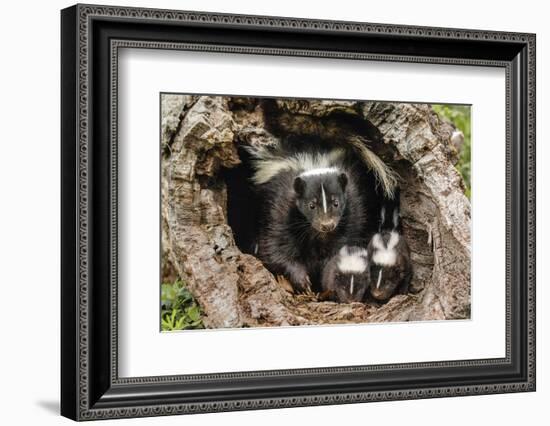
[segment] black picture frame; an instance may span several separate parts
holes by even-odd
[[[535,34],[344,22],[86,5],[76,5],[61,11],[62,90],[61,147],[62,234],[61,325],[61,414],[75,420],[82,420],[239,410],[528,391],[535,391]],[[117,252],[116,193],[117,189],[116,109],[112,106],[116,91],[116,50],[118,41],[126,46],[171,49],[193,46],[198,50],[207,50],[284,55],[290,52],[294,55],[444,64],[481,65],[506,68],[507,145],[506,186],[507,208],[506,233],[507,327],[506,358],[384,365],[373,367],[328,367],[320,369],[284,370],[186,376],[119,378],[117,371],[117,304],[116,260]]]

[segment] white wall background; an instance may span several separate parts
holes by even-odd
[[[2,4],[0,86],[0,201],[0,322],[2,343],[0,347],[0,418],[2,424],[69,424],[68,420],[58,416],[59,392],[59,236],[60,232],[59,189],[59,80],[59,9],[72,5],[69,1],[54,0],[46,2],[30,1]],[[148,419],[119,420],[120,424],[179,424],[198,425],[237,424],[242,425],[315,423],[321,425],[350,422],[378,424],[467,425],[483,420],[500,426],[522,423],[543,424],[549,415],[545,407],[550,399],[550,369],[549,365],[550,319],[546,306],[550,303],[550,292],[545,286],[550,273],[543,268],[550,254],[546,239],[550,238],[549,227],[543,220],[550,215],[550,198],[546,189],[550,182],[550,168],[543,162],[550,157],[549,132],[543,120],[550,115],[548,80],[550,73],[550,34],[543,2],[534,0],[481,2],[472,0],[365,2],[342,0],[333,2],[282,0],[267,2],[248,0],[149,0],[115,1],[103,0],[105,4],[332,19],[420,25],[533,32],[537,33],[538,163],[538,325],[538,389],[536,393],[334,406]]]

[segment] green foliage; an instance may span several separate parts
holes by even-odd
[[[205,328],[202,319],[203,314],[196,301],[183,282],[179,280],[173,283],[163,283],[161,286],[161,323],[162,331],[168,331],[192,329],[200,329]]]
[[[432,105],[433,109],[441,118],[451,122],[452,124],[464,134],[464,143],[461,150],[459,160],[456,166],[457,169],[463,177],[466,188],[466,194],[470,199],[471,191],[471,112],[470,114],[471,107],[462,105],[445,105]]]

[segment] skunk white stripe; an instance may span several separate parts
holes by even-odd
[[[391,231],[390,236],[390,238],[386,247],[381,237],[380,233],[375,234],[373,238],[373,243],[374,247],[378,250],[393,250],[399,241],[399,235],[396,231]]]
[[[366,257],[368,256],[368,250],[363,248],[355,252],[354,254],[359,256]]]
[[[395,265],[396,261],[396,254],[394,251],[384,250],[382,251],[378,251],[374,253],[373,258],[374,263],[376,264],[390,267]]]
[[[386,248],[380,234],[376,234],[373,238],[373,244],[376,250],[373,255],[373,259],[374,263],[381,265],[388,266],[393,266],[396,262],[396,256],[395,247],[399,241],[399,233],[392,231]]]
[[[388,250],[394,250],[399,241],[400,237],[398,233],[394,231],[393,230],[390,234],[390,239],[388,242]]]
[[[337,173],[338,173],[338,168],[334,167],[318,167],[320,168],[315,168],[307,170],[303,172],[298,176],[303,177],[313,176],[326,174]]]
[[[340,164],[345,154],[344,149],[335,149],[327,153],[298,153],[288,157],[275,155],[265,148],[247,148],[248,152],[254,157],[253,164],[255,171],[252,181],[257,185],[266,183],[279,173],[286,170],[293,170],[297,172],[301,172],[301,176],[310,176],[318,174],[331,173],[337,173],[338,169],[336,165]]]
[[[364,257],[356,255],[345,256],[340,258],[338,262],[338,267],[341,272],[348,273],[363,273],[366,269],[367,265],[367,261]]]
[[[323,184],[321,183],[322,200],[324,213],[327,213],[327,205],[326,196]]]
[[[398,225],[399,221],[399,212],[397,208],[395,208],[393,212],[393,221],[394,229],[396,229]]]
[[[352,274],[350,282],[350,294],[353,294],[354,288],[354,277]]]
[[[380,269],[378,277],[378,279],[376,287],[378,289],[380,285],[382,276],[382,269]]]

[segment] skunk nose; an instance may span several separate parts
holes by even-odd
[[[371,296],[376,300],[382,302],[386,301],[391,295],[386,290],[374,288],[371,288]]]
[[[333,221],[329,221],[325,222],[321,222],[320,224],[320,228],[322,232],[329,232],[335,229],[336,227],[336,223]]]

